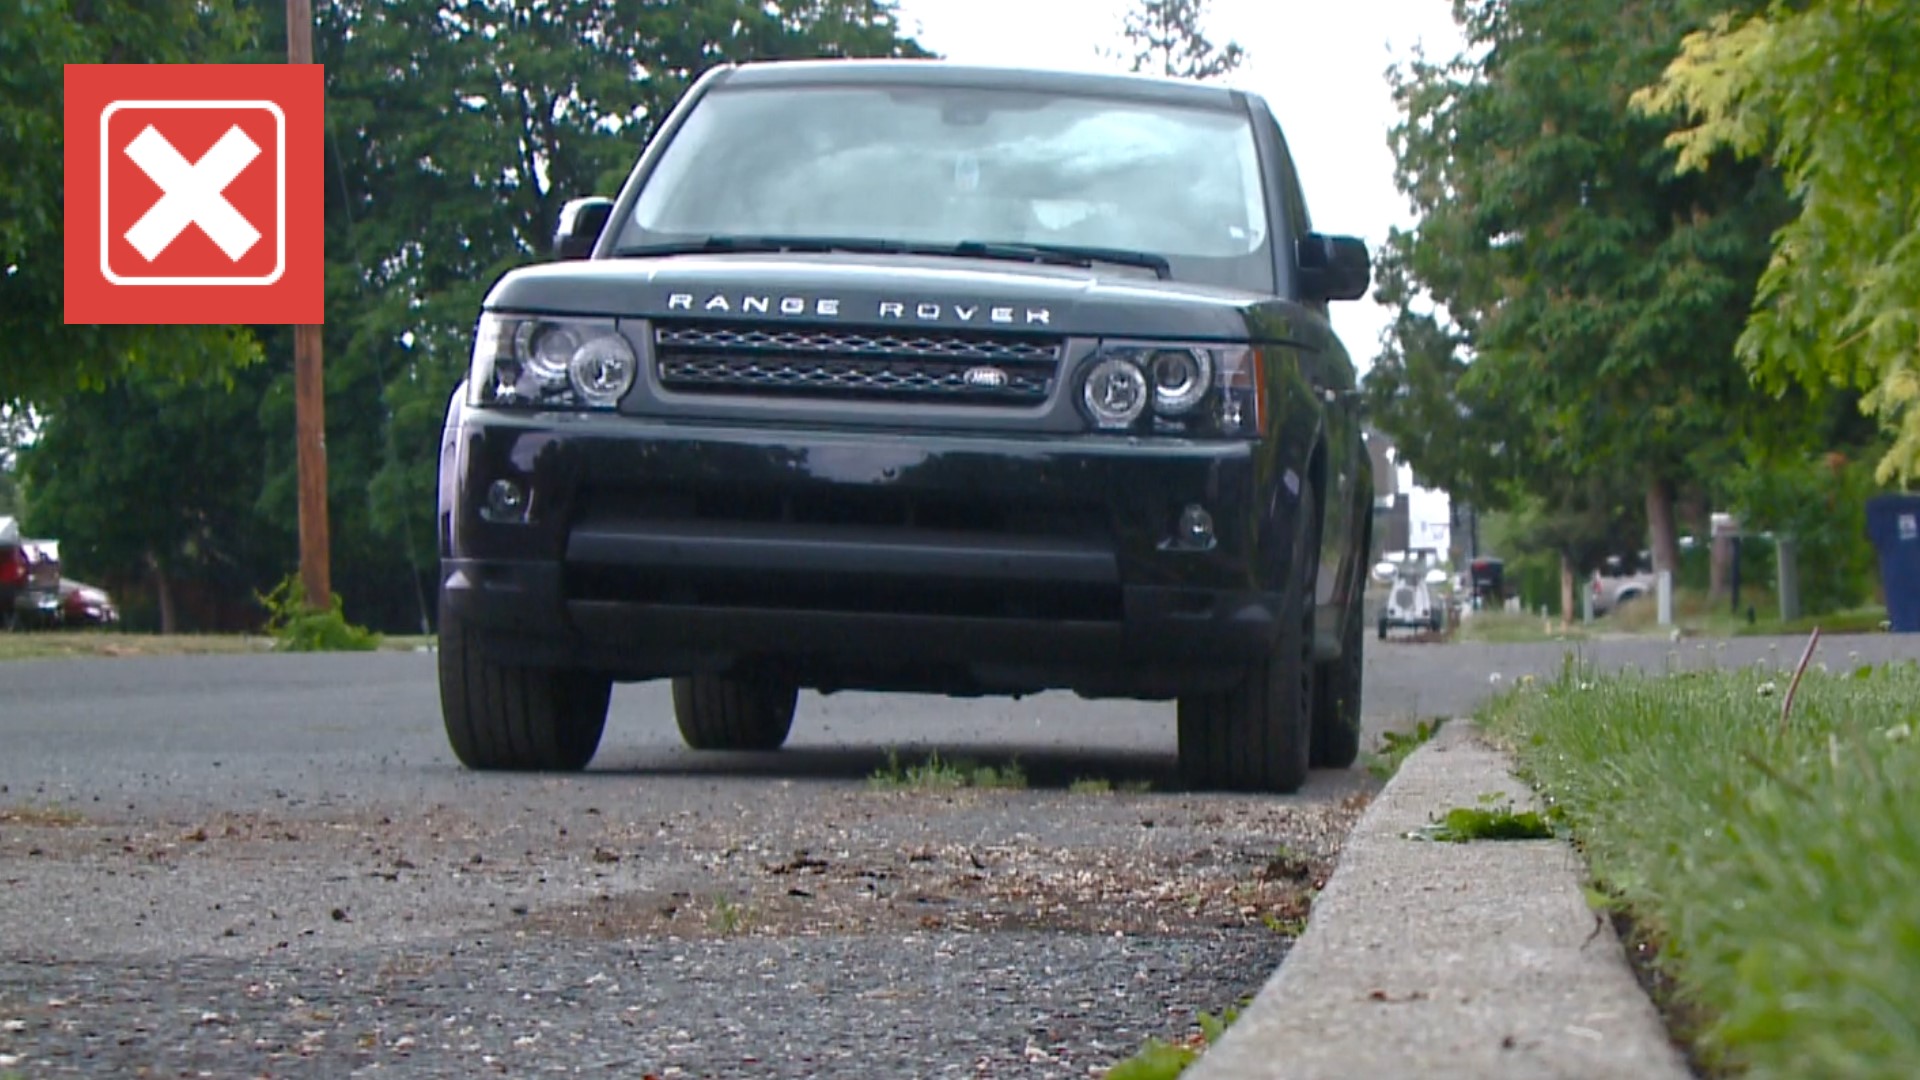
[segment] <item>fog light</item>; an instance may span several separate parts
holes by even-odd
[[[498,522],[521,522],[525,520],[527,500],[525,492],[519,484],[512,480],[502,479],[494,482],[489,488],[483,514],[488,520]]]
[[[1215,540],[1214,523],[1210,513],[1198,504],[1189,504],[1181,512],[1178,525],[1178,542],[1185,547],[1207,549],[1213,547]]]

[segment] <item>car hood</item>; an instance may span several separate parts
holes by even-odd
[[[984,259],[839,253],[689,255],[563,261],[513,270],[496,283],[485,303],[489,310],[555,315],[637,318],[692,318],[859,326],[894,325],[923,329],[1020,331],[1085,336],[1138,336],[1162,339],[1290,341],[1313,346],[1328,330],[1323,316],[1308,307],[1261,294],[1184,282],[1158,280],[1146,272],[1111,272]]]

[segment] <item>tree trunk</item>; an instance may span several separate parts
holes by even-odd
[[[154,585],[160,620],[160,633],[170,635],[178,632],[176,603],[170,578],[157,556],[149,552],[147,558],[151,578]]]
[[[1721,535],[1709,526],[1710,544],[1710,579],[1709,602],[1712,606],[1727,602],[1730,593],[1733,559],[1732,532]]]
[[[1668,571],[1672,573],[1677,585],[1679,566],[1678,537],[1675,520],[1675,497],[1672,483],[1662,477],[1651,482],[1647,488],[1645,500],[1654,572]]]
[[[1575,604],[1576,590],[1575,566],[1570,555],[1564,552],[1561,555],[1561,624],[1563,628],[1570,628],[1575,624],[1577,608]]]

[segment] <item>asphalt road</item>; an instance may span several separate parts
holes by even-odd
[[[582,777],[476,776],[458,770],[440,732],[431,654],[118,659],[0,664],[0,1075],[403,1075],[1080,1076],[1254,992],[1278,963],[1373,783],[1361,770],[1321,774],[1293,798],[1197,795],[1176,788],[1171,706],[1082,702],[1067,696],[967,701],[879,695],[805,696],[788,750],[766,755],[695,755],[680,748],[664,686],[621,687],[599,758]],[[1469,709],[1500,681],[1559,671],[1566,647],[1368,644],[1367,734]],[[1589,643],[1580,655],[1607,668],[1793,663],[1799,641]],[[1020,766],[1023,790],[875,789],[890,755]],[[1822,657],[1834,664],[1920,654],[1920,641],[1878,636],[1828,641]]]

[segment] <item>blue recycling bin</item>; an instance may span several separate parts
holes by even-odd
[[[1866,507],[1867,531],[1879,554],[1882,579],[1891,628],[1895,632],[1920,633],[1920,495],[1883,495],[1868,500]]]

